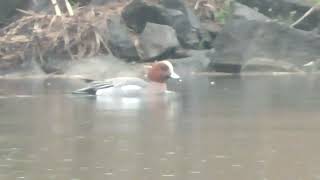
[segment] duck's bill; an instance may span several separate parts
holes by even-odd
[[[170,76],[170,78],[175,79],[180,79],[180,76],[174,72],[172,72]]]

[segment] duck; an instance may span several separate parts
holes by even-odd
[[[119,77],[108,79],[101,81],[93,81],[87,86],[83,88],[73,91],[73,94],[82,94],[98,96],[123,97],[134,97],[146,94],[163,94],[168,92],[166,83],[168,79],[172,78],[173,79],[180,79],[180,77],[174,70],[173,66],[171,62],[167,60],[159,61],[152,64],[148,69],[146,75],[146,80],[141,78],[135,77]]]

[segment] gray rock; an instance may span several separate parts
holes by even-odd
[[[187,15],[182,12],[183,11],[172,9],[168,9],[162,14],[166,14],[166,25],[168,25],[174,28],[177,33],[177,36],[182,46],[186,47],[187,48],[198,48],[201,40],[199,38],[199,28],[194,28],[191,23],[190,20]]]
[[[215,38],[217,34],[221,32],[222,28],[222,25],[221,24],[206,20],[204,21],[202,21],[201,24],[201,30],[203,30],[208,32],[212,35],[211,36]]]
[[[201,41],[199,37],[199,29],[194,29],[191,25],[186,15],[182,14],[179,17],[175,18],[171,18],[171,19],[168,24],[170,26],[174,28],[177,33],[177,36],[182,46],[186,48],[194,48],[194,49],[198,48]]]
[[[213,53],[216,51],[213,49],[209,50],[193,50],[189,51],[190,57],[183,58],[177,59],[172,59],[171,61],[173,64],[175,68],[175,71],[178,72],[179,75],[184,76],[190,75],[190,73],[195,72],[199,72],[206,71],[208,66],[210,62],[210,59],[208,55]]]
[[[198,49],[200,44],[201,44],[201,38],[199,38],[199,31],[201,27],[201,24],[199,19],[194,13],[191,9],[188,8],[183,0],[161,0],[160,2],[164,7],[178,10],[184,13],[185,16],[182,22],[178,21],[174,27],[177,32],[179,40],[184,47],[189,48]]]
[[[249,60],[242,66],[241,71],[242,72],[303,72],[300,68],[291,63],[280,60],[269,59],[265,58],[254,58]]]
[[[294,29],[284,25],[273,22],[264,22],[241,20],[232,20],[227,23],[222,31],[215,40],[214,45],[216,52],[211,57],[211,61],[210,65],[213,70],[234,73],[240,72],[242,66],[250,59],[257,57],[262,57],[271,59],[280,60],[293,64],[299,68],[310,61],[319,59],[320,55],[320,36],[315,34],[300,30]]]
[[[263,21],[267,21],[271,19],[268,17],[247,6],[237,2],[233,2],[232,4],[231,2],[232,14],[232,18],[235,19],[239,18],[240,19],[252,20]]]
[[[168,25],[166,14],[167,13],[166,9],[158,5],[150,3],[144,0],[134,0],[124,8],[122,12],[122,16],[124,20],[128,27],[134,30],[135,32],[140,33],[144,30],[146,23],[149,22]]]
[[[3,24],[7,24],[13,16],[17,15],[18,12],[16,10],[17,8],[22,9],[23,9],[27,8],[30,2],[30,0],[3,0],[1,1],[0,2],[0,26]]]
[[[160,0],[160,2],[163,6],[167,8],[174,9],[178,10],[184,13],[187,17],[190,24],[192,28],[197,29],[201,28],[200,27],[200,21],[196,15],[195,15],[191,9],[187,7],[187,6],[183,0]]]
[[[103,5],[107,3],[117,2],[117,0],[91,0],[91,4],[94,5]],[[87,1],[89,0],[87,0],[80,0],[84,2]]]
[[[164,6],[171,9],[176,9],[182,11],[184,13],[186,13],[186,10],[187,8],[183,0],[160,0],[160,3]]]
[[[298,19],[312,7],[316,2],[317,1],[295,0],[237,0],[237,1],[246,5],[252,8],[256,8],[257,9],[263,14],[271,18],[275,18],[290,23],[292,23]],[[295,27],[296,28],[304,30],[312,30],[319,24],[320,20],[320,12],[318,11],[317,11],[308,16],[307,18]]]
[[[152,23],[147,23],[147,24],[143,32],[139,37],[139,43],[141,50],[141,58],[145,61],[152,60],[159,57],[164,56],[168,53],[169,53],[176,50],[175,49],[179,47],[179,42],[176,36],[176,33],[174,29],[169,26],[165,25],[161,25]]]
[[[200,22],[194,14],[183,5],[184,9],[178,8],[174,8],[170,6],[167,8],[157,4],[152,4],[145,0],[134,0],[126,6],[122,12],[122,16],[124,20],[128,27],[134,30],[135,32],[140,33],[143,31],[147,22],[171,26],[176,30],[178,38],[180,42],[184,47],[191,48],[199,48],[200,40],[198,36],[198,30],[200,26]]]
[[[109,47],[112,52],[113,55],[119,58],[124,59],[127,61],[135,61],[139,60],[139,56],[136,48],[132,40],[129,35],[129,33],[125,25],[121,22],[121,18],[118,16],[112,16],[108,21],[107,25],[108,27],[108,43]]]

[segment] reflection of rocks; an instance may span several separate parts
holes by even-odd
[[[215,41],[214,46],[217,52],[211,56],[211,68],[217,71],[232,72],[238,72],[241,70],[241,66],[245,64],[248,60],[257,57],[263,57],[271,59],[278,59],[293,64],[298,67],[302,67],[307,62],[317,59],[320,55],[320,36],[303,31],[290,28],[287,26],[272,22],[264,22],[240,20],[232,20],[225,25],[223,31],[218,36]]]
[[[139,37],[139,41],[141,49],[141,55],[143,60],[149,60],[157,58],[165,55],[169,53],[170,54],[175,51],[176,48],[179,47],[179,43],[176,37],[176,35],[175,30],[168,26],[150,23],[147,23],[147,24],[143,32]]]
[[[130,37],[128,30],[127,31],[126,26],[121,23],[121,20],[119,16],[112,16],[108,21],[108,31],[107,36],[109,47],[112,52],[113,55],[119,58],[121,58],[130,61],[135,61],[139,59],[139,56],[135,46],[131,38]]]

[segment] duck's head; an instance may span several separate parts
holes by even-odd
[[[161,83],[165,83],[169,78],[178,79],[181,77],[173,71],[173,65],[168,61],[160,61],[158,62],[154,63],[148,71],[147,76],[150,81]]]

